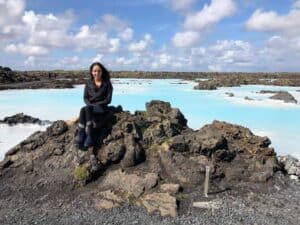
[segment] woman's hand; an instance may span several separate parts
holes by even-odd
[[[103,109],[102,105],[97,104],[93,104],[93,112],[96,113],[104,113],[104,109]]]

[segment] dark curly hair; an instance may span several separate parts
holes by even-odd
[[[105,81],[109,81],[110,83],[110,74],[106,68],[99,62],[95,62],[91,64],[89,70],[91,78],[92,80],[93,78],[92,73],[93,67],[97,65],[98,66],[101,68],[102,72],[102,80]]]

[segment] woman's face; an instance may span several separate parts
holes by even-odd
[[[99,65],[94,65],[96,66],[93,66],[92,71],[92,75],[94,79],[98,80],[102,78],[102,71],[101,67],[97,66]]]

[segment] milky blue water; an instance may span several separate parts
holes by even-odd
[[[148,79],[113,79],[114,90],[113,95],[112,105],[122,105],[123,109],[133,112],[136,110],[145,110],[145,103],[155,99],[167,101],[171,103],[172,107],[178,107],[188,120],[188,125],[194,129],[198,129],[205,124],[210,123],[214,120],[219,120],[245,126],[251,129],[255,134],[270,137],[273,146],[278,154],[292,154],[300,159],[300,149],[298,144],[300,141],[300,104],[283,103],[282,101],[267,99],[273,94],[262,94],[256,93],[262,90],[284,90],[289,91],[300,103],[300,92],[295,91],[300,89],[300,87],[284,87],[253,85],[229,88],[222,88],[213,91],[199,90],[194,90],[195,83],[173,79],[162,80]],[[84,87],[80,85],[73,89],[17,90],[0,91],[0,118],[22,112],[38,118],[51,120],[68,119],[78,116],[79,108],[84,105],[82,96]],[[8,128],[2,124],[0,131],[0,160],[6,150],[14,145],[11,143],[19,141],[24,138],[24,132],[30,133],[40,128],[35,127],[27,128],[22,130],[22,125],[16,129]],[[228,97],[225,92],[230,92],[234,93],[235,97]],[[245,100],[245,96],[253,98],[253,101]],[[22,133],[22,137],[16,138],[18,132]]]

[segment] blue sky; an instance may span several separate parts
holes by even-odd
[[[134,0],[68,1],[54,0],[50,1],[42,0],[0,0],[0,64],[15,69],[22,70],[85,69],[94,61],[101,61],[109,70],[194,71],[264,71],[268,72],[281,71],[299,71],[300,51],[300,0],[160,0]]]

